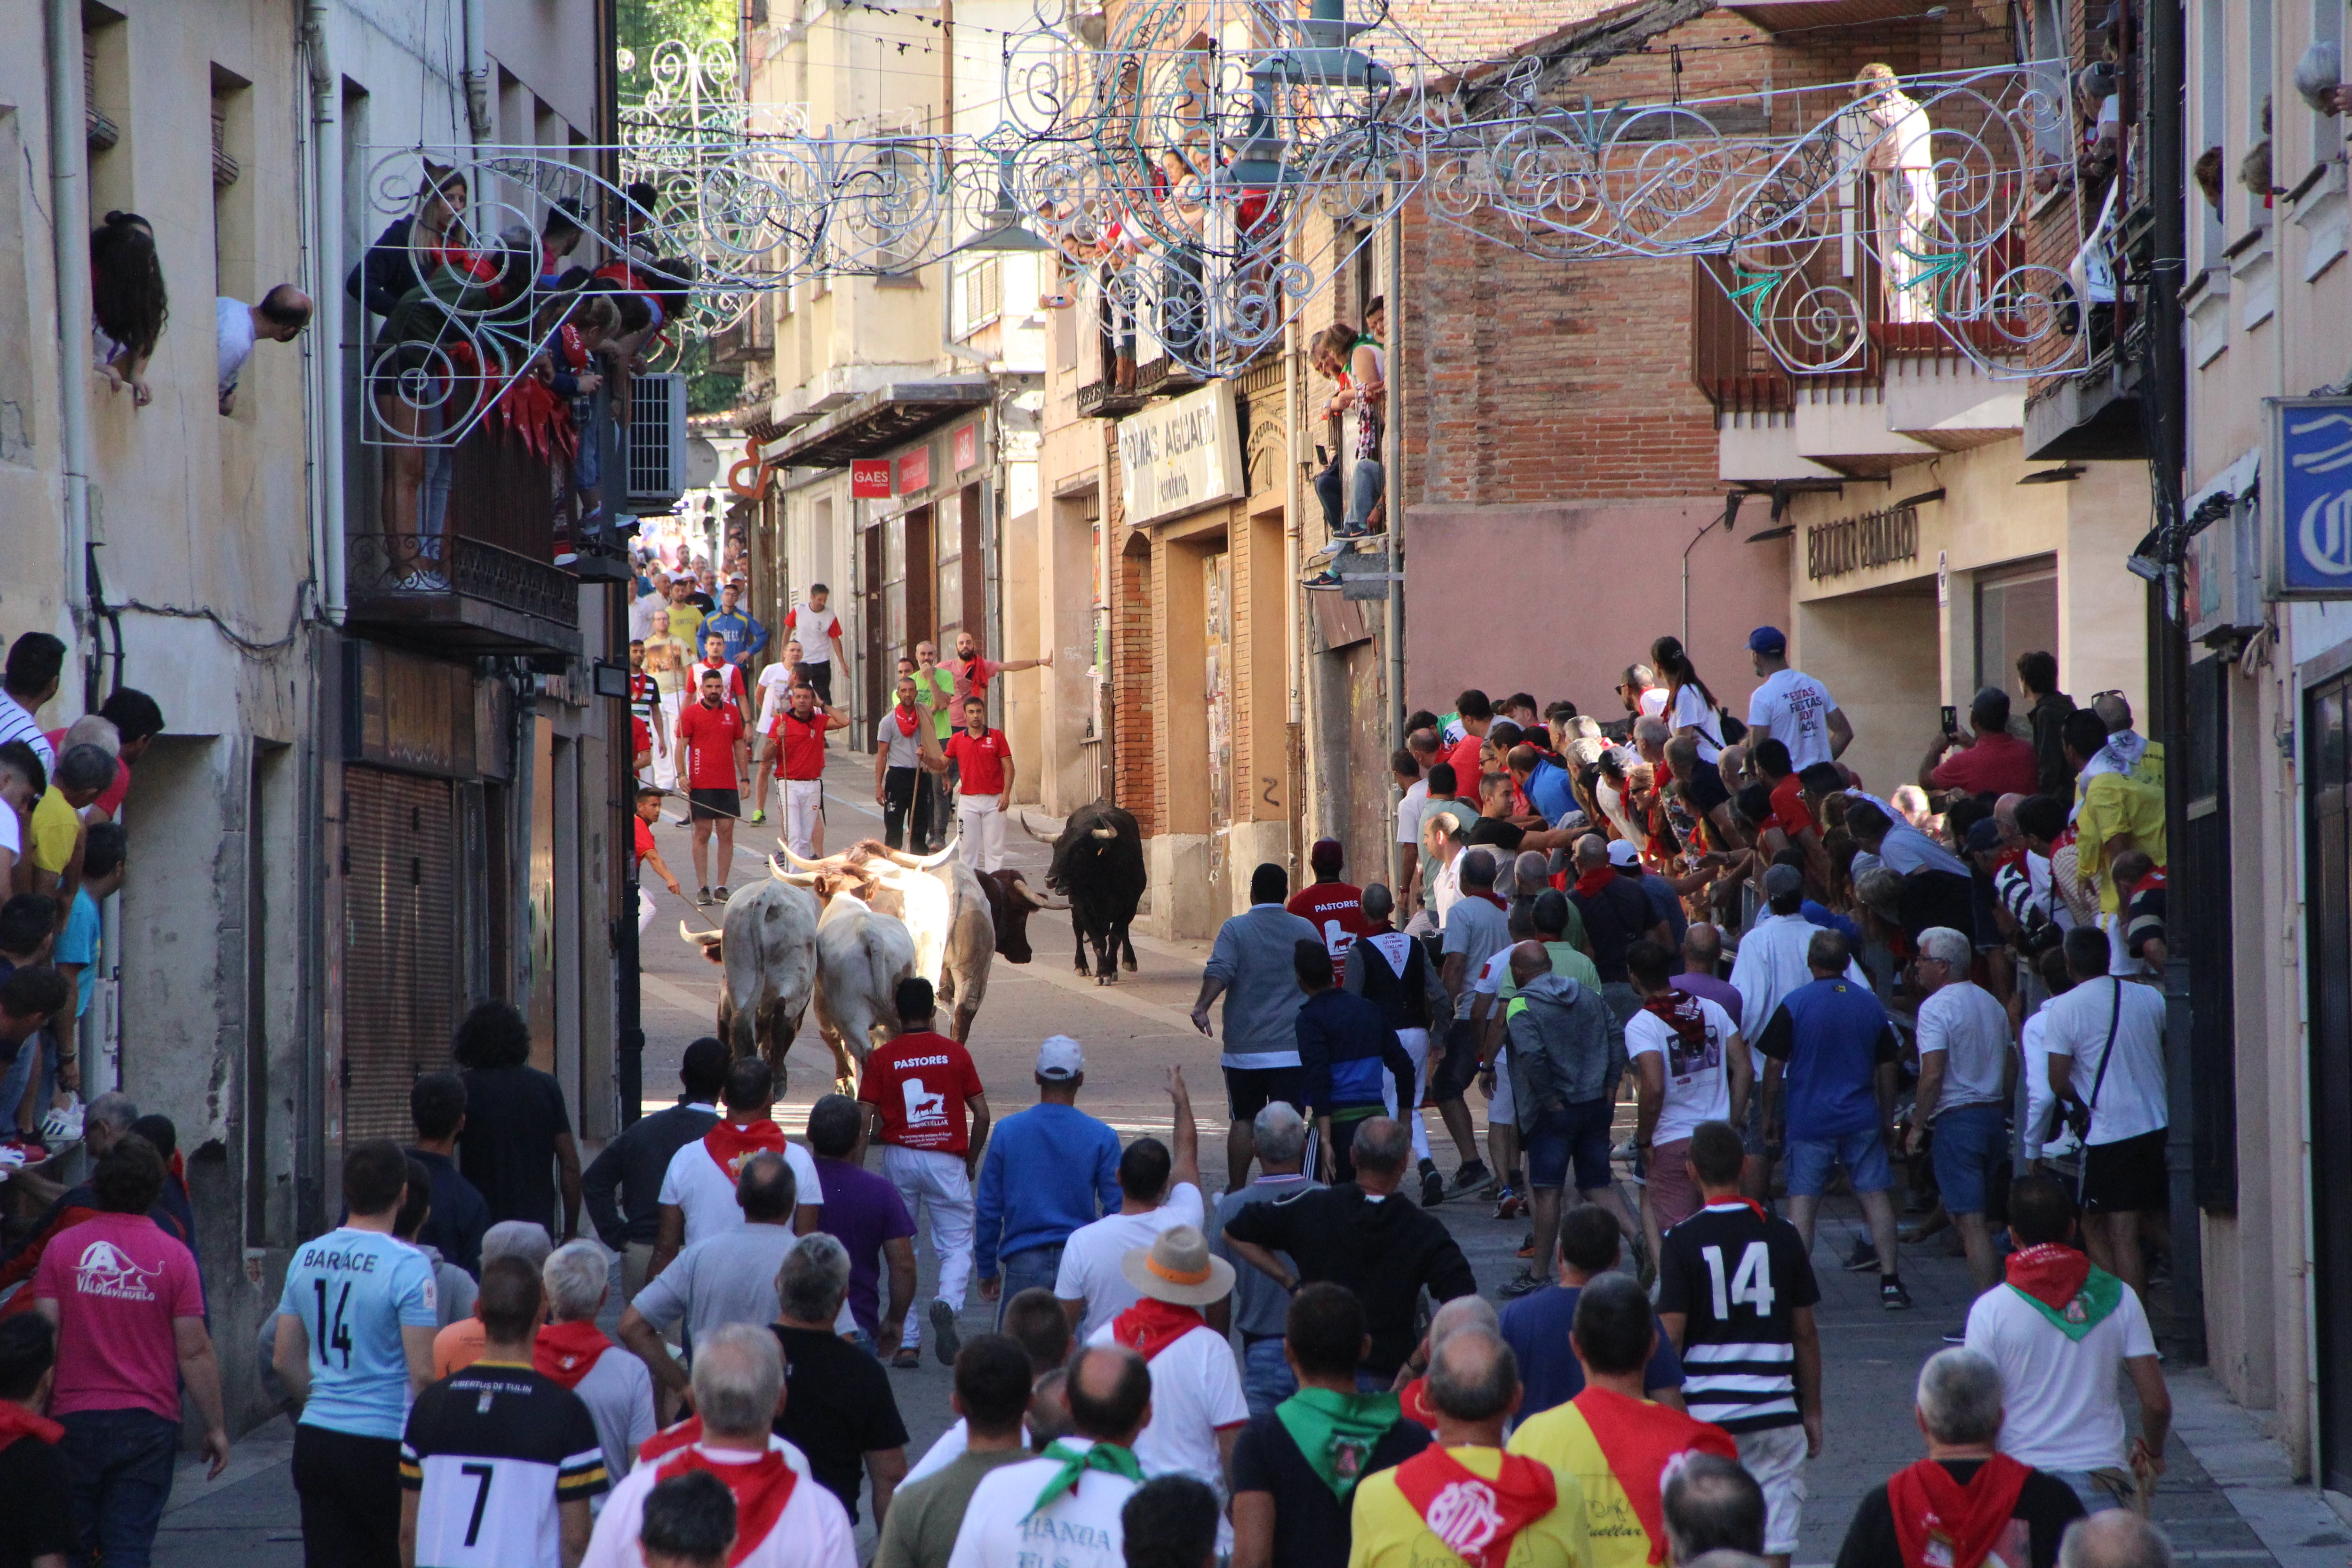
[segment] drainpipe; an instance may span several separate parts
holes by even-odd
[[[96,626],[88,606],[88,567],[91,540],[89,489],[90,446],[88,380],[90,369],[89,327],[92,316],[81,10],[79,0],[48,0],[47,35],[49,112],[48,132],[60,381],[60,436],[65,501],[64,595],[78,651],[95,685]]]
[[[1388,748],[1391,755],[1404,746],[1405,673],[1402,595],[1402,530],[1403,519],[1402,335],[1403,300],[1402,265],[1403,188],[1393,187],[1384,293],[1386,307],[1385,424],[1389,447],[1384,472],[1388,526],[1384,534],[1384,569],[1387,576],[1383,619],[1383,639],[1389,662]],[[1391,815],[1401,804],[1402,795],[1391,774],[1387,784]],[[1402,871],[1402,857],[1398,845],[1390,844],[1392,879]]]
[[[331,625],[343,625],[346,610],[343,383],[343,140],[340,111],[340,77],[333,68],[328,39],[328,9],[324,0],[313,0],[306,9],[303,32],[312,93],[311,121],[315,179],[313,235],[315,325],[312,331],[310,361],[315,383],[320,497],[312,510],[310,543],[325,619]]]
[[[465,56],[464,82],[469,132],[477,146],[491,140],[493,125],[489,91],[489,69],[487,50],[486,0],[463,0],[463,27]]]

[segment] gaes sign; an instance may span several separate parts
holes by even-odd
[[[1118,437],[1126,520],[1129,525],[1142,525],[1241,495],[1240,440],[1234,395],[1229,383],[1218,382],[1178,398],[1150,405],[1119,423]]]
[[[2265,398],[2267,451],[2263,462],[2262,529],[2264,539],[2267,596],[2275,599],[2352,599],[2352,397]]]
[[[891,462],[887,458],[853,459],[851,466],[852,497],[865,499],[887,499],[891,494]]]

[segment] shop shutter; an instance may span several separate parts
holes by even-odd
[[[345,962],[343,1089],[346,1142],[384,1136],[405,1142],[414,1134],[408,1109],[410,1088],[417,1075],[448,1066],[456,994],[455,837],[450,787],[446,783],[350,765],[345,771],[345,900],[348,942]]]

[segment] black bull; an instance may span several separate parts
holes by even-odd
[[[1120,961],[1130,973],[1139,968],[1129,930],[1148,881],[1138,824],[1132,814],[1099,799],[1072,813],[1053,846],[1053,858],[1046,880],[1048,889],[1069,898],[1076,945],[1075,965],[1079,973],[1089,973],[1087,946],[1094,948],[1093,973],[1097,984],[1114,984]]]

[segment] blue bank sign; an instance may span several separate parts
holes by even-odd
[[[2263,467],[2262,528],[2265,539],[2267,594],[2271,598],[2352,598],[2352,397],[2266,399],[2266,456]]]

